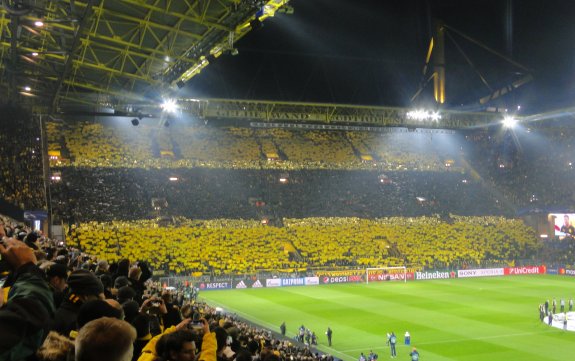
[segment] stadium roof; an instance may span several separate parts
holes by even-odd
[[[0,6],[0,97],[39,106],[36,110],[45,113],[83,109],[96,113],[106,108],[129,113],[135,109],[158,108],[162,98],[175,96],[185,103],[187,99],[204,99],[195,114],[209,118],[211,114],[231,118],[246,116],[246,120],[273,121],[269,115],[286,114],[285,119],[322,118],[321,123],[351,118],[365,124],[405,124],[401,114],[421,106],[412,100],[426,83],[427,100],[420,96],[425,109],[457,110],[432,127],[456,128],[463,124],[491,124],[502,116],[475,113],[490,109],[515,111],[521,104],[521,114],[531,114],[571,106],[573,88],[565,75],[568,50],[560,41],[573,26],[566,22],[575,7],[558,0],[553,0],[540,12],[537,1],[494,0],[462,2],[451,0],[408,0],[400,2],[373,0],[41,0],[2,0]],[[427,107],[433,87],[425,56],[438,19],[446,25],[446,104]],[[237,42],[272,15],[275,20],[265,22],[265,28]],[[540,21],[542,29],[532,26]]]
[[[20,94],[34,99],[34,103],[53,113],[62,102],[97,103],[103,104],[122,99],[140,99],[150,95],[161,96],[177,86],[181,86],[216,58],[225,53],[234,52],[234,43],[286,4],[289,0],[63,0],[3,0],[0,11],[0,90],[14,99]]]

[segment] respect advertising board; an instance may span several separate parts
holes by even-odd
[[[203,282],[199,284],[199,289],[202,290],[211,290],[226,289],[230,289],[231,287],[231,282],[227,281],[225,282]]]

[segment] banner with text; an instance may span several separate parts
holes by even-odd
[[[319,280],[321,284],[327,284],[348,283],[356,283],[363,282],[364,279],[363,279],[362,275],[351,275],[347,276],[325,276],[319,277]]]
[[[422,272],[415,272],[415,280],[426,280],[445,279],[456,278],[457,274],[453,271],[449,272],[445,271],[443,272],[439,271],[427,272],[429,271],[426,271]]]
[[[319,285],[319,277],[305,277],[304,281],[306,286],[313,285]]]
[[[327,277],[331,277],[352,276],[361,276],[365,275],[365,270],[341,270],[339,271],[316,271],[313,275],[320,277],[318,278]]]
[[[289,278],[287,279],[281,279],[281,286],[301,286],[305,285],[305,281],[304,278]]]
[[[537,274],[545,274],[546,272],[546,267],[544,266],[523,266],[521,267],[512,267],[504,268],[504,274],[507,275],[516,275]]]
[[[282,282],[281,279],[277,278],[273,278],[275,279],[266,279],[266,287],[280,287],[282,286]]]
[[[409,280],[413,280],[414,278],[414,273],[410,272],[404,273],[370,273],[369,276],[369,282],[388,281],[402,281]]]
[[[484,277],[503,276],[504,274],[504,269],[502,268],[494,268],[490,269],[476,269],[462,270],[458,270],[457,274],[458,278],[480,277]]]
[[[202,290],[210,290],[227,289],[231,288],[231,282],[213,282],[205,283],[203,282],[199,284],[199,289]]]

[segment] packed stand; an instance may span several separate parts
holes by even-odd
[[[517,210],[523,208],[570,207],[574,196],[568,181],[575,171],[575,138],[560,121],[548,122],[543,125],[532,124],[512,130],[503,130],[498,127],[486,129],[458,131],[451,134],[408,132],[378,132],[266,129],[236,127],[224,124],[175,124],[167,128],[147,125],[135,126],[114,122],[67,121],[63,124],[47,123],[48,135],[48,148],[61,153],[60,160],[53,159],[52,166],[70,165],[75,167],[188,169],[192,168],[229,169],[274,169],[286,171],[327,169],[336,170],[372,170],[384,173],[402,171],[463,173],[501,193],[501,202],[507,202]]]
[[[65,167],[60,171],[61,181],[51,183],[52,204],[54,215],[66,222],[73,222],[147,219],[158,216],[181,216],[197,219],[233,218],[258,219],[267,215],[284,218],[329,217],[358,217],[371,219],[398,215],[415,216],[452,213],[463,215],[511,215],[510,210],[483,184],[463,174],[455,172],[428,172],[402,171],[382,173],[374,171],[307,170],[285,172],[278,170],[241,170],[197,168],[193,169],[172,169],[88,168]],[[166,200],[159,213],[153,205],[153,199]]]
[[[0,124],[3,130],[0,134],[0,154],[2,154],[2,162],[0,162],[0,198],[13,205],[22,209],[33,210],[39,210],[47,208],[44,191],[42,160],[42,150],[40,138],[40,123],[27,112],[19,108],[8,106],[1,106]]]
[[[146,360],[251,361],[256,359],[263,361],[331,361],[334,357],[319,354],[307,345],[290,340],[221,312],[197,300],[197,290],[191,284],[182,284],[169,289],[150,281],[151,273],[146,262],[131,262],[127,259],[111,263],[54,242],[35,232],[29,232],[22,226],[3,225],[0,229],[2,261],[0,271],[3,283],[0,304],[0,359],[10,361],[25,360],[56,361],[102,361]]]
[[[560,212],[571,210],[575,194],[570,181],[575,173],[575,138],[572,133],[566,130],[570,125],[561,121],[545,122],[545,125],[528,124],[503,132],[496,133],[489,131],[478,132],[473,135],[468,136],[471,147],[466,157],[476,168],[488,183],[502,193],[506,199],[514,205],[518,212],[526,212],[533,211],[546,212],[560,210]]]
[[[441,146],[446,141],[426,135],[408,133],[378,133],[308,130],[262,129],[212,125],[189,125],[177,124],[167,127],[144,125],[133,127],[129,124],[72,120],[63,123],[48,121],[48,148],[61,154],[59,159],[52,159],[52,166],[67,164],[78,167],[155,168],[188,168],[279,169],[289,170],[308,169],[356,169],[389,171],[406,170],[446,171],[445,161],[458,161],[458,135],[442,135],[450,138],[454,145],[450,147]]]
[[[155,221],[117,222],[105,223],[90,222],[71,227],[69,234],[69,242],[98,257],[116,261],[123,257],[148,260],[151,265],[168,273],[188,274],[193,276],[252,274],[259,272],[293,273],[325,268],[408,266],[433,269],[473,268],[489,262],[512,265],[517,261],[533,259],[540,246],[534,231],[519,220],[496,217],[471,217],[451,216],[449,220],[443,220],[438,217],[393,217],[370,220],[355,218],[326,218],[284,219],[284,227],[270,227],[254,221],[229,220],[197,221],[180,219],[177,225],[160,227]]]

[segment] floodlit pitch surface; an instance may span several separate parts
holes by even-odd
[[[389,348],[385,346],[385,334],[393,330],[398,337],[397,359],[409,360],[409,347],[403,344],[405,330],[410,331],[413,345],[418,348],[422,360],[535,361],[572,359],[575,354],[575,333],[556,329],[539,322],[538,305],[546,300],[575,297],[575,279],[561,276],[515,276],[484,278],[362,284],[344,284],[320,286],[216,291],[205,291],[200,294],[201,298],[277,332],[282,321],[286,322],[289,337],[293,337],[301,324],[317,333],[321,349],[345,360],[357,360],[361,352],[368,353],[371,349],[379,355],[379,360],[390,359]],[[328,348],[325,331],[329,325],[333,331],[333,346]]]

